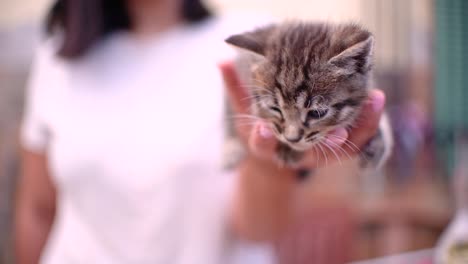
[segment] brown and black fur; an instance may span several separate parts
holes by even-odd
[[[356,24],[338,24],[291,22],[266,26],[253,31],[231,36],[226,42],[244,50],[239,57],[238,71],[249,89],[253,102],[252,115],[268,122],[281,143],[278,148],[278,157],[280,161],[292,165],[300,159],[304,151],[313,147],[326,148],[335,147],[323,145],[323,140],[327,133],[339,127],[349,128],[353,126],[367,96],[372,64],[372,55],[374,40],[370,32]],[[370,157],[364,157],[365,162],[367,167],[370,160],[375,167],[388,157],[391,143],[375,143],[369,142],[369,149],[364,149],[363,154]],[[378,133],[372,141],[383,141],[382,133]],[[377,150],[370,146],[378,146]]]

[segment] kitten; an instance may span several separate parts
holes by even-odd
[[[328,132],[339,127],[352,128],[368,95],[370,75],[372,66],[371,62],[374,40],[370,32],[355,24],[338,24],[289,22],[266,26],[253,31],[229,37],[226,42],[243,50],[237,61],[237,70],[241,79],[246,85],[252,99],[252,118],[259,118],[267,122],[280,142],[277,151],[278,161],[293,166],[301,159],[304,151],[315,147],[319,151],[337,146],[325,145],[324,140]],[[365,168],[380,168],[389,156],[392,143],[390,128],[386,118],[382,118],[379,131],[362,150],[361,166]],[[229,160],[227,166],[232,167],[242,152],[235,140],[234,128],[232,122],[229,124],[230,146],[226,154]],[[234,147],[236,153],[231,152]]]

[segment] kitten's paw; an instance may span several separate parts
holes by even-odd
[[[277,150],[277,159],[281,166],[286,166],[297,167],[299,162],[302,158],[303,156],[303,152],[300,152],[295,150],[291,148],[287,145],[279,143]]]
[[[384,163],[383,158],[385,150],[385,146],[379,131],[377,135],[372,138],[362,149],[361,154],[360,167],[363,169],[379,169],[382,163]]]
[[[223,156],[222,165],[223,169],[230,170],[236,167],[241,161],[244,157],[245,155],[245,151],[244,147],[240,141],[238,139],[234,138],[230,138],[225,141],[224,145]]]
[[[391,154],[393,146],[393,140],[391,128],[387,119],[385,115],[383,115],[377,133],[362,149],[362,154],[360,166],[364,169],[373,169],[378,170],[382,168],[385,164]]]

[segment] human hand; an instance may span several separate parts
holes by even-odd
[[[307,151],[302,159],[297,167],[311,169],[330,164],[339,161],[351,158],[357,154],[360,150],[375,134],[378,128],[379,122],[385,103],[385,96],[382,91],[374,89],[369,92],[369,96],[359,116],[357,125],[349,131],[343,128],[336,129],[330,133],[324,143],[329,145],[317,151],[315,148]],[[274,163],[278,163],[276,159],[276,147],[279,142],[267,124],[261,121],[258,121],[250,125],[236,123],[238,135],[248,148],[248,152],[257,158]],[[226,62],[219,65],[223,76],[229,98],[233,109],[236,114],[249,114],[250,101],[246,100],[249,95],[247,91],[238,78],[233,65],[231,62]]]

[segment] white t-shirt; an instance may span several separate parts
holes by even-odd
[[[230,232],[227,222],[232,188],[236,176],[223,173],[220,167],[223,132],[223,83],[216,63],[231,56],[231,49],[222,41],[227,35],[251,28],[215,20],[192,26],[181,26],[151,39],[137,40],[128,33],[116,33],[102,41],[83,57],[76,60],[66,61],[55,56],[54,44],[51,40],[39,49],[30,81],[25,115],[22,130],[22,145],[30,150],[47,154],[52,178],[58,193],[58,208],[55,222],[40,262],[49,264],[80,263],[169,263],[206,264],[231,263],[235,259],[241,263],[271,263],[269,247],[239,244]]]

